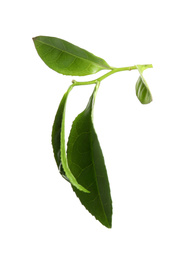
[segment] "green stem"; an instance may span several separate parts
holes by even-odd
[[[71,183],[73,185],[78,189],[81,191],[88,193],[89,193],[89,191],[83,187],[83,186],[79,184],[74,176],[71,171],[69,167],[68,162],[66,151],[65,142],[65,119],[66,105],[68,96],[70,92],[74,86],[73,83],[68,89],[66,93],[64,95],[61,102],[62,106],[62,110],[63,112],[62,117],[61,134],[61,160],[63,168],[67,177]]]
[[[137,68],[136,64],[135,66],[125,67],[119,68],[115,68],[110,71],[102,76],[94,80],[82,82],[80,82],[73,80],[72,82],[74,86],[79,85],[86,85],[97,84],[95,83],[100,82],[111,75],[115,73],[123,71],[127,71],[136,70]],[[147,68],[152,68],[152,64],[147,64],[149,65],[143,65]]]

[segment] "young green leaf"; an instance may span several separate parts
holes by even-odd
[[[111,229],[112,217],[112,203],[108,178],[103,156],[97,136],[94,128],[92,119],[93,109],[96,94],[98,87],[98,83],[93,93],[85,110],[80,114],[76,118],[73,123],[68,142],[67,157],[68,155],[68,164],[71,171],[74,176],[79,183],[88,189],[91,193],[85,193],[80,191],[73,186],[72,186],[77,196],[81,202],[91,214],[95,216],[102,224]]]
[[[149,65],[136,65],[137,68],[140,74],[140,75],[137,82],[135,87],[136,89],[136,94],[139,100],[142,104],[147,104],[151,102],[152,100],[152,96],[148,86],[143,76],[143,71],[148,68],[149,68]]]
[[[55,160],[62,176],[70,181],[72,185],[73,185],[78,189],[83,192],[89,192],[89,191],[79,184],[73,175],[69,168],[67,158],[65,146],[65,118],[66,106],[67,98],[69,94],[73,87],[73,85],[71,85],[68,89],[66,93],[64,95],[61,101],[57,112],[55,118],[53,126],[52,135],[52,142]]]
[[[74,45],[64,40],[57,38],[53,37],[41,36],[33,38],[34,43],[37,51],[42,60],[52,69],[59,73],[66,75],[79,76],[83,76],[92,74],[96,73],[101,70],[111,70],[111,68],[106,62],[106,61],[81,48]]]

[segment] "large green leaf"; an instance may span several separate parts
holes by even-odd
[[[58,167],[62,176],[71,182],[71,184],[75,186],[75,187],[83,192],[88,192],[88,190],[83,187],[83,186],[79,184],[73,175],[69,168],[67,158],[65,146],[65,119],[66,105],[67,99],[69,92],[72,90],[73,86],[72,84],[68,89],[66,93],[64,95],[61,101],[55,117],[52,133],[52,143],[54,154],[55,159]]]
[[[138,79],[135,87],[136,89],[136,94],[139,100],[142,104],[147,104],[151,102],[152,100],[152,96],[150,91],[148,85],[143,76],[143,71],[148,68],[150,67],[147,65],[136,65],[137,68],[140,74],[139,78]]]
[[[93,74],[101,70],[107,69],[109,70],[112,68],[104,60],[83,49],[72,44],[64,40],[57,38],[53,37],[41,36],[33,38],[34,43],[37,51],[42,60],[52,69],[59,73],[66,75],[79,76],[83,76]]]
[[[112,202],[111,198],[108,178],[103,156],[97,136],[94,128],[92,119],[93,107],[96,93],[98,86],[96,86],[95,90],[92,95],[86,108],[82,113],[77,116],[73,123],[68,142],[68,151],[67,149],[68,163],[69,167],[72,173],[78,182],[91,192],[90,193],[86,193],[79,191],[76,187],[72,186],[77,196],[81,202],[91,214],[95,216],[102,224],[111,229],[112,217]]]

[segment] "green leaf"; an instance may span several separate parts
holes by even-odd
[[[67,98],[69,94],[73,87],[73,85],[71,85],[68,89],[66,93],[64,95],[61,101],[55,117],[52,133],[52,143],[54,154],[55,159],[58,167],[62,176],[74,185],[75,187],[83,192],[89,192],[89,191],[79,184],[73,175],[69,168],[67,158],[65,146],[65,118],[66,106]]]
[[[142,104],[147,104],[151,102],[152,100],[152,96],[150,91],[148,85],[145,80],[142,73],[143,73],[144,70],[151,67],[150,65],[150,67],[147,65],[136,65],[137,68],[140,74],[140,75],[137,82],[135,87],[136,89],[136,94],[139,100]]]
[[[52,143],[55,160],[60,173],[65,179],[69,181],[64,170],[62,166],[61,157],[60,149],[61,139],[61,128],[63,115],[64,105],[65,107],[64,101],[63,97],[59,105],[55,118],[52,130]]]
[[[59,73],[66,75],[79,76],[83,76],[93,74],[105,69],[110,71],[111,67],[104,60],[83,49],[72,44],[64,40],[57,38],[53,37],[41,36],[33,38],[34,43],[37,51],[42,60],[52,69]]]
[[[82,113],[77,116],[73,123],[68,142],[68,151],[67,149],[68,163],[69,167],[72,173],[75,177],[78,182],[91,192],[89,193],[84,193],[73,187],[73,189],[81,202],[91,214],[95,216],[102,224],[111,229],[112,217],[112,203],[108,178],[103,156],[100,146],[93,124],[92,117],[94,102],[96,94],[98,87],[98,83],[92,95],[86,108]]]

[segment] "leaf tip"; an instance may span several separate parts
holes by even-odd
[[[32,40],[35,41],[37,37],[33,37]]]
[[[111,223],[106,226],[109,230],[110,229],[112,228],[112,224]]]

